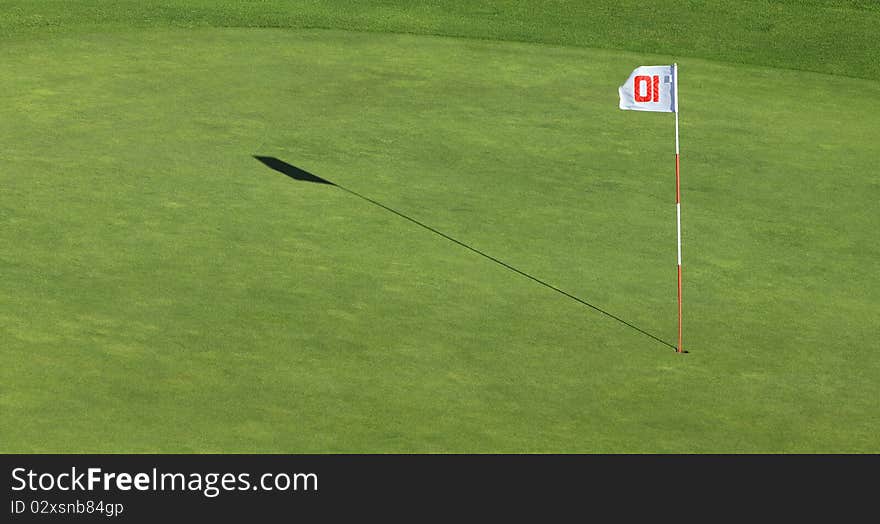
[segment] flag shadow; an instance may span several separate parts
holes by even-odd
[[[271,169],[287,176],[294,180],[299,181],[333,186],[400,217],[495,263],[534,282],[554,291],[628,327],[676,351],[676,346],[637,326],[576,296],[569,293],[502,261],[417,220],[381,203],[338,184],[320,177],[274,157],[252,155],[255,159]]]

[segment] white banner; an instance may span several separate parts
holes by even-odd
[[[677,83],[675,78],[676,68],[670,65],[660,66],[642,66],[635,69],[629,77],[624,85],[619,87],[619,108],[623,110],[630,110],[660,112],[676,112],[677,108],[676,93]]]

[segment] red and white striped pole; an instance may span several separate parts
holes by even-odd
[[[673,66],[674,103],[675,121],[675,167],[676,189],[676,211],[677,233],[677,257],[678,321],[678,338],[677,353],[683,353],[682,340],[682,266],[681,243],[681,208],[680,185],[680,157],[679,136],[678,69],[677,62]]]

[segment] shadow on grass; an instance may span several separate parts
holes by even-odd
[[[400,217],[479,255],[505,268],[569,298],[604,315],[674,350],[676,346],[640,328],[625,320],[586,301],[537,278],[440,231],[415,219],[370,198],[294,166],[274,157],[270,157],[254,155],[254,158],[268,167],[297,181],[331,185]]]

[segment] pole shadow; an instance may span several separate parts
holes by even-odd
[[[536,283],[554,291],[628,327],[676,351],[676,346],[641,328],[607,311],[525,272],[419,221],[381,203],[338,184],[322,178],[274,157],[252,155],[255,159],[271,169],[287,176],[293,180],[333,186],[398,216],[493,262]]]

